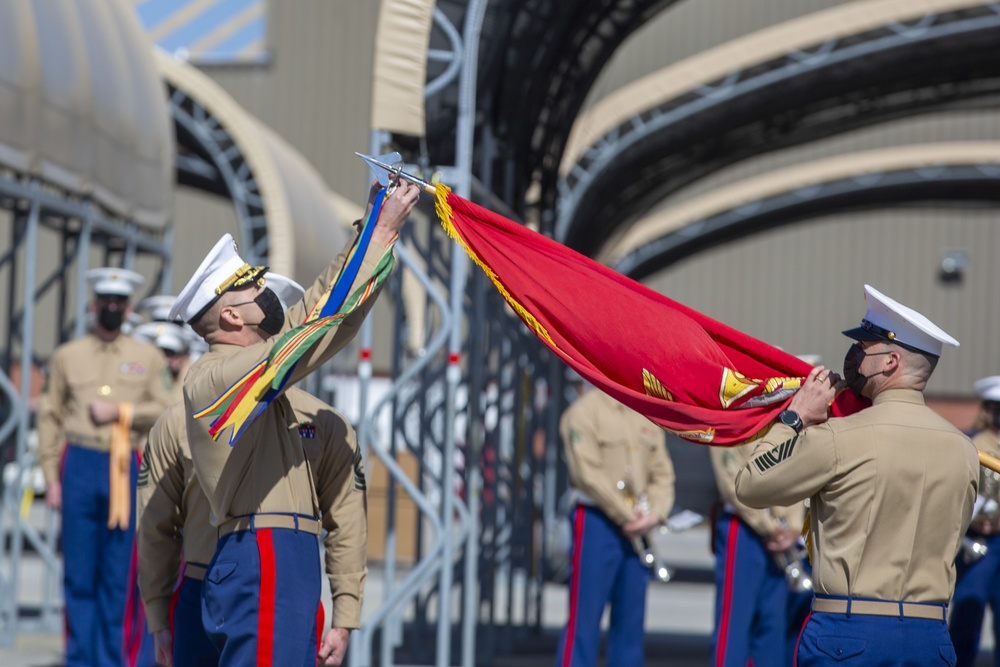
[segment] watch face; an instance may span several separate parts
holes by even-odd
[[[779,414],[779,418],[781,422],[793,428],[798,429],[801,425],[801,420],[797,413],[786,409]]]

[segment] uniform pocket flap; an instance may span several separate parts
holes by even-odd
[[[237,566],[237,562],[217,562],[208,574],[207,579],[213,583],[217,584],[223,581],[231,575],[235,570]]]
[[[861,654],[866,650],[866,641],[859,639],[840,637],[819,637],[816,641],[817,648],[825,654],[837,661],[842,661]]]
[[[957,654],[954,646],[949,644],[950,645],[939,645],[939,652],[941,657],[945,662],[946,665],[953,666],[957,664]]]

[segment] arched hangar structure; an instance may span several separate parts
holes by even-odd
[[[3,305],[0,312],[9,332],[0,373],[0,441],[4,464],[16,457],[13,467],[5,466],[0,526],[0,645],[11,645],[17,626],[20,557],[25,536],[43,557],[54,581],[59,564],[55,554],[55,523],[43,538],[19,512],[27,490],[31,488],[28,442],[33,373],[13,371],[32,368],[38,349],[46,350],[84,328],[83,304],[87,299],[85,270],[100,263],[130,266],[147,255],[160,267],[169,253],[171,169],[173,145],[169,112],[146,38],[126,3],[99,1],[56,3],[13,0],[5,4],[0,30],[0,219],[9,233],[0,258]],[[54,629],[59,621],[49,586],[41,617],[42,624]]]
[[[525,213],[527,192],[537,180],[554,200],[558,165],[571,127],[599,73],[625,39],[655,15],[679,0],[578,0],[574,2],[543,0],[491,0],[488,4],[480,37],[476,108],[478,115],[476,173],[483,183],[508,204],[519,217]],[[458,103],[455,87],[432,91],[427,100],[427,142],[432,164],[452,164]],[[457,25],[462,25],[469,3],[465,0],[438,0],[437,7]],[[444,40],[431,42],[431,55],[444,45]],[[445,65],[431,63],[431,77]]]
[[[174,59],[163,51],[156,50],[155,60],[167,90],[176,139],[176,180],[179,185],[198,189],[232,201],[239,228],[234,237],[239,240],[241,253],[248,261],[268,264],[273,271],[295,278],[298,282],[311,281],[328,264],[332,249],[339,250],[350,234],[350,223],[361,215],[362,210],[341,197],[332,196],[322,178],[310,163],[284,140],[248,113],[220,86],[197,69]],[[205,238],[206,249],[217,239]],[[184,220],[176,220],[177,227],[187,224]]]
[[[722,187],[642,219],[602,249],[597,258],[624,274],[639,280],[705,248],[813,216],[904,203],[936,201],[1000,201],[1000,142],[955,142],[921,144],[847,154],[781,169]]]
[[[556,238],[586,253],[595,253],[619,227],[627,227],[676,190],[727,165],[764,152],[816,140],[870,124],[968,102],[1000,90],[1000,62],[995,57],[995,45],[1000,42],[1000,4],[978,0],[919,0],[903,3],[890,0],[852,2],[789,21],[711,49],[641,79],[602,100],[577,120],[562,159]]]
[[[20,373],[18,369],[37,367],[56,345],[85,331],[86,269],[106,264],[134,268],[147,276],[142,296],[171,291],[174,231],[189,226],[198,234],[197,221],[173,220],[173,184],[201,189],[232,201],[239,228],[233,231],[246,257],[300,281],[313,279],[328,262],[331,248],[341,248],[362,209],[329,191],[313,167],[283,140],[243,110],[225,92],[196,70],[154,51],[128,3],[99,0],[71,3],[13,1],[6,5],[0,29],[0,220],[9,223],[10,239],[0,254],[0,314],[11,334],[0,352],[0,466],[6,466],[0,506],[0,646],[11,644],[18,627],[18,572],[25,539],[44,557],[48,573],[39,625],[53,630],[60,622],[55,593],[58,587],[55,522],[44,536],[18,514],[24,497],[34,485],[29,473],[35,459],[28,446],[33,398],[39,388],[36,373]],[[204,238],[205,249],[218,238]]]

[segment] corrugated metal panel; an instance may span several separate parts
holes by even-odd
[[[1000,310],[997,306],[1000,264],[994,260],[1000,237],[1000,210],[916,207],[826,217],[772,231],[697,255],[651,278],[647,284],[670,297],[795,354],[821,354],[824,363],[839,370],[849,342],[839,332],[858,324],[864,312],[863,284],[867,283],[928,316],[963,343],[959,350],[947,349],[927,391],[934,395],[971,395],[971,383],[981,376],[1000,373]],[[962,285],[944,285],[938,278],[943,250],[963,249],[969,256],[969,270]]]
[[[367,195],[368,173],[353,152],[368,149],[373,49],[379,2],[330,2],[326,0],[301,0],[294,2],[272,2],[269,13],[269,32],[272,57],[266,66],[243,68],[204,67],[205,72],[225,88],[238,102],[302,153],[324,178],[330,188],[363,205]]]

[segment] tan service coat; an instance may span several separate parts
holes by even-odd
[[[168,398],[163,383],[165,361],[161,352],[155,347],[122,334],[108,343],[91,333],[57,347],[50,359],[46,390],[38,409],[37,426],[39,441],[39,463],[48,484],[60,481],[60,465],[64,444],[69,443],[101,451],[110,451],[112,423],[95,425],[90,417],[89,406],[92,400],[100,399],[133,404],[132,443],[134,448],[141,448],[145,435],[168,404]]]
[[[796,434],[792,428],[776,423],[757,444],[751,460],[737,475],[736,496],[752,508],[810,500],[814,590],[820,594],[918,602],[948,603],[955,583],[954,561],[963,535],[969,524],[978,484],[978,456],[969,438],[926,406],[921,392],[909,390],[889,390],[878,395],[870,408],[845,418],[834,418]]]
[[[710,447],[710,458],[718,490],[722,501],[732,506],[734,512],[759,536],[766,541],[775,529],[783,527],[801,531],[804,520],[805,512],[804,504],[800,502],[788,507],[777,506],[763,509],[755,509],[744,504],[736,497],[735,482],[737,474],[748,462],[757,443],[753,442],[733,447]]]
[[[616,488],[620,481],[631,480],[634,495],[646,494],[650,512],[665,520],[673,507],[675,475],[662,430],[647,419],[595,388],[577,399],[564,413],[560,422],[560,432],[565,450],[570,485],[584,494],[613,521],[620,526],[634,517],[635,512],[626,495]]]
[[[304,319],[333,281],[347,257],[348,245],[306,292],[302,301],[288,308],[285,325],[277,336],[261,343],[245,347],[216,343],[189,368],[184,384],[186,424],[196,475],[210,502],[212,524],[218,526],[230,518],[258,513],[294,513],[319,517],[317,493],[303,453],[301,437],[286,426],[294,414],[284,394],[278,396],[254,421],[234,447],[228,444],[229,428],[216,441],[208,434],[211,418],[195,419],[193,415],[212,403],[251,369],[269,356],[272,347],[282,335]],[[377,295],[372,294],[369,299],[329,332],[300,358],[288,382],[293,384],[328,360],[354,337]],[[392,251],[372,241],[351,292],[368,281],[383,254]]]
[[[190,359],[184,364],[176,378],[173,377],[168,366],[166,369],[164,381],[170,401],[171,405],[177,402],[183,402],[183,382],[186,375],[191,364]]]
[[[181,553],[189,566],[207,566],[214,554],[218,530],[211,524],[209,502],[197,482],[185,431],[184,403],[176,403],[158,420],[149,435],[137,490],[139,582],[150,632],[169,628],[171,595],[178,578]],[[290,388],[287,393],[296,417],[287,425],[290,430],[312,431],[313,437],[302,437],[305,454],[316,480],[324,527],[325,563],[333,602],[332,627],[359,628],[366,569],[367,534],[365,481],[354,430],[343,416],[321,401],[296,388]]]

